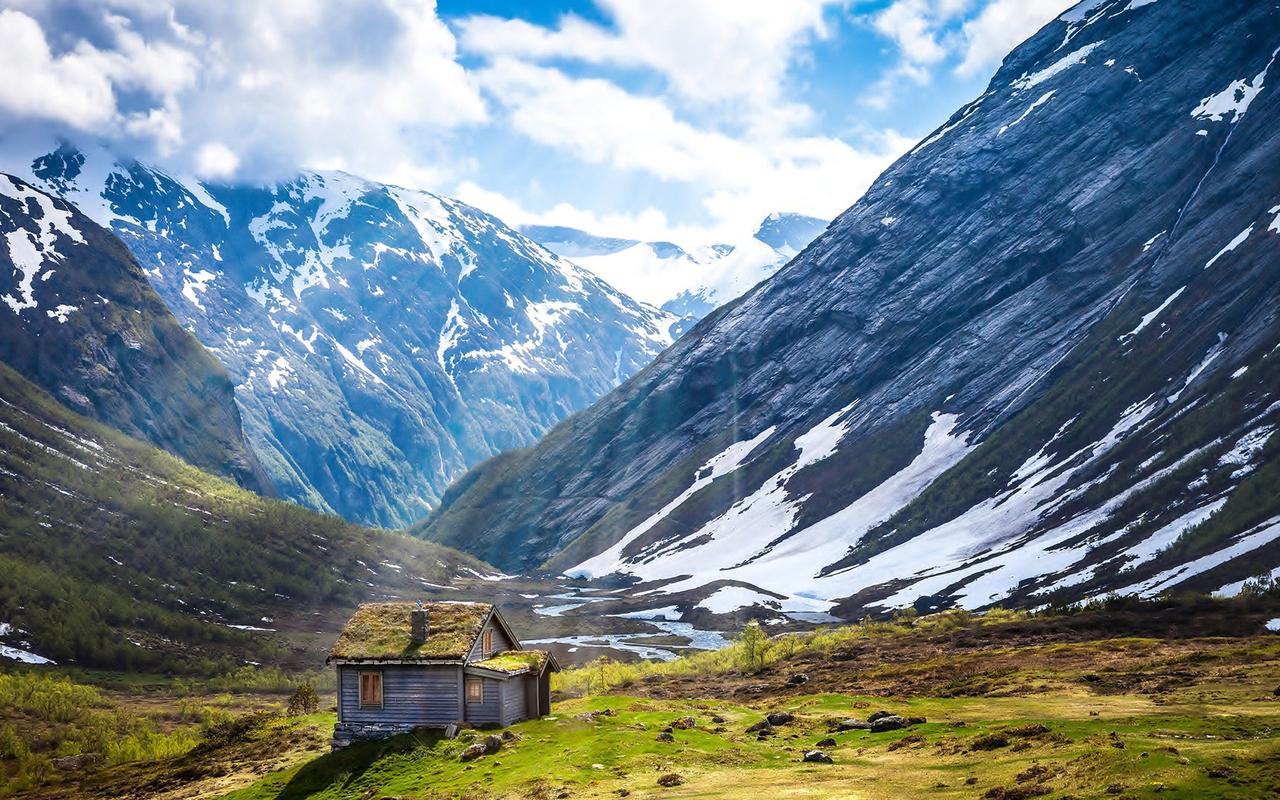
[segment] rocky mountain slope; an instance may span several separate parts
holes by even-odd
[[[399,534],[358,529],[338,519],[250,493],[65,408],[10,368],[0,363],[0,664],[16,661],[171,673],[224,671],[251,661],[314,669],[350,608],[365,599],[459,593],[438,591],[491,572],[484,565],[459,553]]]
[[[751,236],[738,241],[686,248],[670,242],[650,242],[597,236],[577,229],[558,226],[524,226],[520,231],[557,254],[587,268],[631,296],[681,317],[677,330],[682,333],[715,308],[735,299],[785,264],[824,230],[826,221],[795,213],[771,213]]]
[[[1055,20],[1009,55],[985,91],[894,165],[812,245],[771,279],[704,320],[649,367],[531,448],[491,460],[457,483],[422,531],[511,568],[547,568],[576,575],[622,574],[652,582],[654,607],[728,591],[735,602],[852,614],[893,606],[1032,604],[1119,592],[1147,595],[1180,588],[1232,591],[1257,572],[1280,572],[1280,182],[1279,5],[1273,1],[1088,0]]]
[[[231,383],[223,367],[173,318],[121,241],[66,203],[12,176],[0,174],[0,358],[75,410],[151,442],[207,470],[226,475],[255,490],[269,492],[270,485],[245,441]]]
[[[231,374],[251,445],[282,496],[356,521],[389,526],[403,525],[425,514],[446,485],[469,466],[497,452],[531,443],[551,425],[600,396],[648,362],[669,343],[673,317],[623,296],[590,273],[546,251],[482,211],[436,195],[366,181],[343,173],[311,173],[271,186],[216,186],[178,177],[98,149],[64,146],[18,165],[29,180],[68,199],[124,240],[177,318],[224,363]]]

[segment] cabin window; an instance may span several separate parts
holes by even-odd
[[[465,698],[467,703],[483,703],[483,680],[476,678],[468,678],[465,683]]]
[[[375,671],[363,671],[358,674],[359,682],[359,706],[363,708],[370,707],[382,708],[383,702],[383,677],[381,672]]]
[[[493,651],[493,632],[491,628],[486,628],[483,633],[483,646],[482,644],[483,654],[486,656],[490,655]]]

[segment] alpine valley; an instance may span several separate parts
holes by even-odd
[[[1237,591],[1247,578],[1280,574],[1280,141],[1280,8],[1270,2],[1089,0],[1054,20],[1008,56],[986,89],[889,169],[809,247],[769,279],[708,316],[640,373],[526,450],[504,453],[458,481],[418,531],[510,569],[641,582],[639,596],[663,618],[753,605],[850,617],[897,607],[1040,605],[1118,593],[1151,596],[1167,590]]]

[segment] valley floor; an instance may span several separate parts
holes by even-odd
[[[1270,602],[1151,606],[1055,617],[942,617],[871,624],[770,642],[763,669],[731,669],[740,647],[663,666],[599,664],[562,675],[560,690],[592,694],[557,701],[553,717],[516,725],[499,751],[470,762],[459,761],[460,750],[489,732],[467,732],[453,741],[422,733],[327,753],[332,712],[292,718],[252,712],[206,727],[195,748],[179,755],[57,777],[18,797],[65,798],[396,798],[996,798],[1271,798],[1280,794],[1280,638],[1264,625],[1280,613]],[[838,729],[841,720],[864,718],[881,709],[927,721],[889,732]],[[764,737],[746,730],[778,710],[795,716]],[[1186,621],[1186,635],[1157,632],[1178,615]],[[829,755],[833,763],[804,763],[801,755],[816,748]],[[661,731],[686,716],[694,726],[675,725],[667,742]],[[1241,628],[1229,635],[1207,634],[1224,626]]]

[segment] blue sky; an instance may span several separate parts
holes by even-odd
[[[461,197],[513,223],[568,224],[604,234],[694,242],[733,238],[775,209],[831,217],[853,202],[879,171],[981,90],[1006,52],[1073,3],[1068,0],[577,0],[518,2],[502,0],[299,0],[204,2],[197,0],[0,0],[0,73],[23,78],[0,82],[0,136],[31,131],[106,140],[122,151],[213,180],[269,181],[303,167],[336,169]]]

